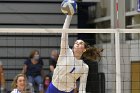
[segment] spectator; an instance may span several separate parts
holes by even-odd
[[[99,87],[99,82],[100,78],[99,80],[98,66],[98,62],[99,62],[101,58],[101,54],[103,51],[103,49],[98,48],[94,47],[95,54],[99,55],[97,56],[99,57],[95,59],[97,60],[89,60],[85,58],[84,61],[89,67],[88,75],[87,79],[86,92],[93,93],[98,93],[100,91],[101,87]]]
[[[2,62],[0,60],[0,93],[4,92],[5,88],[5,81],[3,68]]]
[[[43,83],[44,93],[45,93],[51,81],[51,77],[48,75],[47,74],[44,78]]]
[[[39,51],[35,50],[33,50],[30,54],[29,59],[27,59],[24,63],[23,69],[22,73],[26,74],[29,82],[30,83],[31,83],[34,87],[36,83],[37,84],[39,92],[43,93],[41,92],[44,90],[42,89],[43,85],[42,87],[43,78],[42,80],[43,74],[43,62],[41,58],[40,59]]]
[[[50,67],[50,76],[52,77],[54,69],[55,69],[58,57],[59,56],[57,50],[52,50],[51,52],[51,56],[49,61]]]
[[[23,74],[19,74],[16,76],[15,77],[13,81],[11,87],[12,85],[12,89],[13,89],[11,93],[26,93],[25,90],[25,88],[27,80],[25,75]]]

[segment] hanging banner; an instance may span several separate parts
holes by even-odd
[[[137,11],[140,12],[140,0],[137,0]]]

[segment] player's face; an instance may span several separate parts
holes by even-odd
[[[85,50],[85,42],[82,40],[76,40],[76,42],[74,44],[74,51],[77,52],[82,52],[82,54]]]
[[[17,88],[21,90],[22,92],[25,88],[25,78],[23,76],[19,76],[21,77],[18,77],[17,82]]]

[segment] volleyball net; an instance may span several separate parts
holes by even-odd
[[[94,66],[97,71],[92,71],[95,72],[91,77],[93,76],[93,82],[91,78],[89,82],[94,83],[89,86],[87,86],[89,90],[90,90],[89,93],[93,93],[91,91],[96,91],[96,93],[140,93],[140,37],[139,39],[140,31],[139,29],[62,29],[34,29],[28,28],[30,29],[20,28],[1,28],[0,31],[0,59],[2,62],[4,70],[4,73],[6,81],[6,89],[11,89],[11,83],[15,75],[21,72],[24,62],[28,57],[31,51],[35,49],[39,51],[42,58],[44,62],[44,66],[43,66],[45,73],[45,74],[49,73],[49,59],[51,51],[51,50],[55,49],[60,50],[60,37],[62,32],[66,32],[69,33],[69,44],[72,48],[74,41],[78,39],[78,38],[82,38],[86,40],[88,42],[104,50],[102,54],[101,60]],[[104,74],[100,77],[100,73]]]

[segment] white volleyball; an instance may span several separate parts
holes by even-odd
[[[70,15],[74,15],[72,14],[76,13],[77,9],[77,4],[75,0],[64,0],[61,5],[61,11],[65,14]]]

